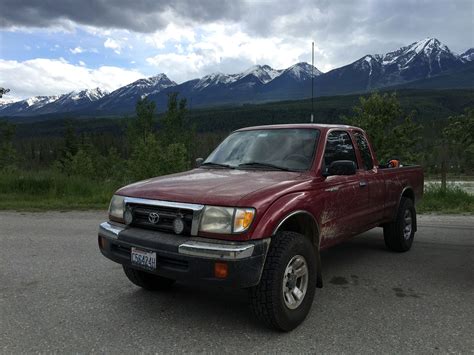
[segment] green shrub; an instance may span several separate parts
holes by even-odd
[[[452,213],[474,213],[474,196],[469,194],[457,185],[448,185],[445,191],[442,188],[440,184],[432,184],[425,186],[424,196],[417,208],[418,212],[429,212]]]
[[[106,208],[113,193],[121,184],[116,182],[95,180],[87,177],[77,176],[69,176],[55,171],[51,171],[4,173],[0,173],[0,209],[24,209],[29,210],[42,209],[61,209]]]

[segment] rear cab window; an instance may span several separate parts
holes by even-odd
[[[362,164],[363,164],[362,168],[366,170],[370,170],[374,168],[373,160],[369,145],[366,139],[363,134],[359,132],[355,132],[354,134],[357,145],[362,159]]]

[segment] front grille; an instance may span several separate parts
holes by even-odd
[[[173,222],[176,218],[181,218],[184,223],[184,231],[180,234],[189,235],[191,231],[193,216],[193,212],[192,210],[176,208],[172,207],[154,206],[135,204],[128,204],[128,208],[131,210],[133,217],[133,221],[131,225],[136,227],[169,232],[174,233]],[[149,218],[151,213],[156,213],[159,217],[158,222],[152,223]]]

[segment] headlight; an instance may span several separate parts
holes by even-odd
[[[114,195],[111,200],[109,208],[109,218],[122,222],[123,222],[124,214],[124,196]]]
[[[244,209],[238,208],[220,207],[214,206],[206,206],[203,215],[200,226],[200,231],[212,233],[220,233],[224,234],[239,233],[246,231],[250,226],[253,220],[255,214],[255,210],[251,208],[246,208]]]

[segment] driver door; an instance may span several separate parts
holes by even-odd
[[[368,189],[364,186],[362,177],[363,171],[359,170],[358,163],[353,142],[349,133],[343,130],[333,130],[328,133],[323,160],[323,169],[329,166],[333,161],[342,160],[349,160],[354,162],[358,168],[356,175],[332,176],[328,176],[323,183],[324,205],[324,209],[321,218],[321,243],[328,246],[336,243],[341,240],[352,236],[359,233],[362,229],[364,224],[364,215],[368,200]]]

